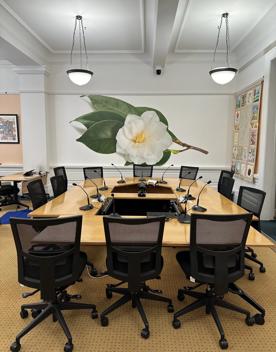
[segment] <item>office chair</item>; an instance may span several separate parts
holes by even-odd
[[[57,176],[54,176],[50,178],[51,183],[54,196],[55,197],[56,197],[66,192],[67,188],[66,182],[63,176],[61,175]]]
[[[141,165],[133,164],[133,177],[140,177],[140,180],[143,181],[145,177],[152,177],[153,171],[153,166],[151,165]]]
[[[221,181],[220,179],[219,193],[221,194],[227,198],[231,200],[233,199],[233,195],[232,192],[235,181],[233,178],[229,177],[222,177]]]
[[[13,204],[16,204],[15,201],[16,198],[18,193],[19,193],[19,188],[16,186],[9,184],[1,184],[1,181],[0,183],[0,210],[1,212],[1,207],[6,206]],[[24,206],[28,208],[28,206],[27,206],[22,203],[17,202],[17,207],[20,205]]]
[[[222,182],[224,177],[233,178],[234,172],[235,171],[221,170],[218,182],[217,189],[220,194],[221,192],[220,193],[220,188],[222,184]]]
[[[267,193],[263,191],[255,188],[241,186],[239,190],[237,204],[246,210],[253,213],[259,220],[253,220],[251,225],[259,231],[261,231],[260,226],[260,216],[266,194]],[[250,247],[246,246],[246,250],[245,257],[246,258],[254,262],[260,266],[259,271],[263,274],[266,270],[262,262],[256,259],[257,255],[254,250]],[[246,265],[246,269],[250,271],[248,276],[249,280],[254,280],[255,278],[252,267]]]
[[[194,180],[196,179],[199,168],[197,167],[185,166],[181,166],[179,175],[179,179],[187,179]],[[188,173],[189,171],[189,175]]]
[[[84,169],[83,167],[84,179],[90,179],[103,178],[103,167],[85,167]]]
[[[57,167],[53,168],[54,174],[56,176],[63,176],[65,181],[66,189],[67,192],[68,186],[68,180],[66,172],[65,167],[61,166],[59,167]]]
[[[148,280],[158,278],[161,272],[163,263],[161,253],[162,242],[165,218],[161,217],[133,219],[128,218],[103,217],[107,249],[107,271],[110,276],[114,278],[123,281],[116,285],[108,285],[106,291],[107,298],[111,298],[113,292],[123,295],[120,299],[114,303],[100,314],[101,326],[108,326],[108,320],[107,315],[116,309],[130,301],[132,302],[132,307],[137,308],[145,326],[141,333],[142,338],[148,338],[150,334],[148,321],[140,300],[141,298],[164,302],[168,303],[167,309],[169,313],[174,311],[171,299],[156,294],[153,292],[162,292],[152,290],[144,283]],[[117,287],[123,282],[128,282],[128,288],[123,288]]]
[[[19,283],[35,289],[35,291],[24,295],[25,298],[40,290],[41,302],[22,305],[20,315],[22,319],[27,318],[29,309],[31,309],[34,318],[16,337],[15,342],[11,345],[10,350],[14,352],[18,352],[21,347],[20,340],[36,326],[52,314],[53,321],[59,322],[68,340],[64,348],[64,352],[71,352],[73,349],[73,343],[71,334],[62,314],[62,310],[91,309],[91,318],[98,318],[95,304],[89,304],[70,302],[74,298],[82,298],[78,295],[69,295],[66,290],[68,286],[72,285],[79,280],[87,262],[87,258],[85,253],[80,251],[80,241],[82,221],[82,216],[74,216],[65,218],[41,220],[23,219],[12,218],[10,221],[17,252],[18,274],[18,279]]]
[[[174,318],[172,324],[175,329],[180,328],[181,324],[179,317],[201,307],[205,307],[206,315],[211,313],[220,334],[219,344],[222,349],[226,349],[228,345],[222,325],[215,307],[218,306],[246,315],[245,323],[250,326],[255,323],[260,325],[264,324],[265,310],[234,283],[244,275],[244,253],[245,245],[251,221],[252,214],[230,215],[214,215],[192,214],[191,218],[190,241],[190,250],[177,253],[176,257],[187,278],[194,282],[199,283],[194,287],[186,287],[178,291],[178,298],[181,302],[186,295],[196,298],[196,301],[181,309],[174,314]],[[260,313],[251,316],[249,311],[241,307],[228,302],[224,300],[224,295],[229,292],[238,295],[244,300],[258,310]],[[203,284],[207,285],[205,293],[192,291]]]
[[[27,187],[32,204],[34,210],[47,203],[48,199],[47,200],[47,195],[45,191],[43,183],[41,179],[37,179],[28,183]]]

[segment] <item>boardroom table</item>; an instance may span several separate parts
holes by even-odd
[[[82,215],[83,219],[82,225],[81,242],[84,245],[105,245],[105,237],[103,223],[103,215],[96,215],[103,204],[90,198],[94,208],[85,212],[79,208],[87,203],[87,197],[84,191],[80,187],[72,186],[64,193],[48,202],[44,205],[31,212],[29,216],[34,218],[53,217],[60,217],[78,215]],[[167,178],[167,184],[158,184],[158,191],[148,192],[145,197],[138,197],[136,189],[139,182],[138,178],[130,177],[126,177],[126,184],[118,184],[116,178],[108,178],[104,179],[109,189],[99,192],[107,198],[112,195],[115,199],[139,199],[142,203],[144,199],[167,199],[176,200],[181,196],[185,195],[185,192],[178,192],[175,190],[180,180],[173,178]],[[222,195],[213,187],[208,186],[201,192],[200,204],[207,209],[205,214],[243,214],[247,212],[244,209]],[[189,246],[190,240],[190,225],[181,223],[175,217],[165,222],[163,241],[163,246],[174,247],[182,247]],[[267,237],[250,226],[247,242],[247,246],[274,246],[274,243]],[[90,196],[96,194],[96,188],[89,179],[79,183]],[[197,181],[190,187],[190,193],[196,198],[204,185],[201,181]],[[187,203],[188,214],[197,213],[191,209],[197,200],[189,200]],[[187,190],[193,180],[182,179],[182,187]],[[101,178],[92,180],[100,187],[103,181]],[[184,204],[180,204],[184,211]],[[136,192],[131,192],[132,188]]]

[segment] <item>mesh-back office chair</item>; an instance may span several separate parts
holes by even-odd
[[[112,292],[118,293],[123,295],[121,298],[101,313],[101,326],[108,326],[108,318],[105,316],[129,301],[132,301],[132,306],[137,308],[146,327],[141,332],[141,336],[145,338],[149,338],[149,324],[147,318],[140,300],[141,298],[164,302],[168,303],[168,312],[173,312],[172,300],[156,294],[144,283],[148,280],[158,278],[162,268],[162,262],[161,251],[165,217],[132,219],[128,219],[109,217],[103,217],[107,249],[107,265],[108,275],[119,280],[128,283],[128,288],[123,288],[117,287],[121,284],[107,286],[107,297],[112,298]]]
[[[251,225],[259,231],[260,231],[260,216],[266,194],[264,191],[254,188],[249,187],[241,186],[239,190],[237,204],[248,211],[253,213],[259,220],[253,220]],[[266,270],[262,262],[255,258],[258,256],[252,248],[247,246],[246,251],[245,257],[250,260],[254,262],[260,266],[259,269],[261,273],[264,273]],[[255,278],[252,267],[246,265],[246,269],[250,270],[248,278],[253,281]]]
[[[231,200],[232,200],[232,192],[235,181],[233,178],[229,177],[223,177],[220,181],[219,193],[220,193],[227,198]]]
[[[142,181],[145,177],[152,177],[153,171],[153,166],[151,165],[141,165],[133,164],[133,177],[140,177]]]
[[[37,179],[33,181],[29,183],[28,183],[27,187],[32,204],[34,210],[43,205],[47,203],[48,199],[47,200],[47,195],[45,191],[43,183],[41,179]]]
[[[54,196],[55,197],[56,197],[66,192],[67,191],[67,187],[66,182],[63,176],[61,175],[57,176],[54,176],[50,178],[51,183]]]
[[[174,314],[173,327],[177,329],[182,325],[178,318],[183,315],[196,309],[204,306],[206,310],[206,314],[212,314],[220,334],[219,344],[222,349],[226,349],[228,344],[218,315],[215,306],[223,307],[242,314],[246,315],[246,320],[247,325],[252,325],[255,323],[262,325],[264,322],[265,310],[259,305],[234,283],[237,280],[243,276],[244,272],[244,249],[251,221],[252,214],[232,215],[214,215],[192,214],[191,219],[190,242],[190,251],[184,251],[177,253],[177,259],[188,280],[191,278],[200,284],[193,288],[187,287],[178,291],[178,299],[183,300],[185,294],[195,298],[197,300]],[[260,312],[251,318],[250,312],[247,310],[224,300],[224,295],[229,292],[237,294],[243,299],[254,307]],[[207,284],[207,288],[205,293],[193,291],[193,289],[203,284]]]
[[[179,175],[179,179],[186,179],[195,180],[197,176],[199,168],[198,167],[182,166],[181,166]]]
[[[221,193],[220,190],[221,184],[222,186],[223,178],[233,178],[234,172],[235,171],[221,170],[218,182],[217,190]]]
[[[72,336],[62,314],[62,310],[85,309],[92,309],[91,317],[96,319],[97,315],[96,306],[93,304],[78,303],[69,301],[73,298],[80,298],[79,294],[72,296],[66,292],[66,288],[78,281],[85,267],[87,260],[86,254],[80,251],[80,240],[82,221],[82,216],[43,220],[23,219],[12,218],[10,221],[17,252],[18,274],[18,280],[20,284],[36,289],[33,293],[25,294],[25,298],[40,290],[41,302],[22,305],[20,314],[23,319],[28,317],[28,310],[31,309],[34,319],[16,336],[16,340],[11,346],[11,351],[16,352],[21,348],[20,339],[50,315],[52,315],[54,320],[59,322],[68,340],[64,348],[64,352],[71,352],[73,348]]]
[[[66,172],[65,167],[61,166],[60,167],[56,167],[53,169],[55,177],[56,176],[63,176],[64,180],[65,180],[66,190],[67,192],[68,184],[68,180]]]
[[[92,179],[103,178],[103,167],[85,167],[87,168],[83,168],[84,178],[87,179]]]
[[[19,192],[19,188],[17,186],[9,184],[1,184],[1,181],[0,184],[0,210],[1,212],[1,207],[6,206],[13,204],[15,204],[15,199],[16,197]],[[20,205],[24,206],[28,208],[28,206],[23,204],[24,203],[20,203]],[[19,209],[19,205],[18,203],[17,206]]]

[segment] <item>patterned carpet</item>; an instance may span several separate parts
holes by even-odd
[[[92,320],[88,312],[83,311],[65,312],[64,315],[73,336],[75,352],[112,352],[116,351],[129,352],[168,352],[172,351],[207,352],[220,351],[218,344],[219,336],[211,316],[206,316],[203,308],[181,319],[182,327],[178,330],[173,329],[171,325],[172,315],[167,313],[166,306],[157,302],[144,301],[143,303],[149,320],[151,336],[147,341],[140,337],[140,331],[143,326],[136,310],[127,305],[109,315],[109,327],[101,327],[98,320]],[[250,351],[259,352],[276,352],[276,339],[275,335],[276,317],[276,255],[270,248],[258,248],[257,252],[260,258],[265,260],[267,272],[262,274],[255,270],[256,280],[250,283],[245,276],[238,284],[267,309],[266,325],[249,327],[245,323],[243,317],[238,314],[218,308],[229,344],[229,351],[242,352]],[[8,351],[10,345],[14,340],[15,336],[26,324],[31,318],[23,320],[18,316],[21,303],[34,302],[40,300],[38,295],[22,300],[21,295],[26,289],[19,286],[17,282],[16,255],[12,236],[8,225],[0,225],[0,267],[2,271],[0,277],[0,305],[1,312],[0,327],[0,351]],[[66,340],[59,325],[49,318],[21,340],[21,352],[32,352],[41,351],[54,352],[63,351],[63,347]],[[177,264],[175,258],[176,249],[168,248],[163,253],[165,263],[161,280],[154,280],[149,284],[154,288],[161,288],[165,296],[172,297],[177,310],[192,301],[189,297],[183,302],[178,302],[176,298],[177,289],[188,284]],[[108,300],[105,296],[105,284],[113,281],[109,278],[92,279],[84,272],[83,281],[71,288],[70,293],[81,293],[83,302],[96,304],[99,312],[116,299]],[[102,247],[95,248],[85,247],[90,258],[100,269],[104,269],[105,251]],[[246,303],[241,303],[238,297],[228,296],[228,300],[246,307]]]

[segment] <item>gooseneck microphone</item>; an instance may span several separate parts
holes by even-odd
[[[122,173],[117,166],[116,166],[112,163],[110,164],[119,172],[121,177],[120,180],[117,181],[118,184],[121,184],[126,183],[126,182],[123,177]]]
[[[191,171],[188,171],[188,172],[184,174],[184,176],[180,178],[178,188],[177,186],[176,191],[181,192],[185,192],[185,189],[181,187],[182,180],[186,178],[185,177],[189,175],[190,173],[191,175]]]
[[[187,191],[187,195],[186,193],[185,198],[189,199],[187,200],[192,200],[197,199],[190,194],[190,189],[193,184],[204,177],[200,176],[192,182],[189,186],[188,190]]]
[[[100,202],[102,202],[101,194],[100,194],[98,186],[92,179],[87,177],[86,180],[88,180],[96,187],[96,191],[97,193],[93,195],[91,195],[91,198],[97,199]]]
[[[104,177],[102,177],[103,179],[103,186],[102,186],[98,189],[102,191],[108,190],[108,186],[106,184]]]
[[[144,178],[143,169],[144,168],[141,168],[141,178],[140,176],[139,181],[143,182],[147,180]]]
[[[159,182],[161,184],[167,184],[167,181],[164,180],[164,176],[167,171],[169,168],[174,166],[174,164],[169,165],[165,170],[164,170],[162,174],[161,179]]]
[[[120,216],[117,212],[116,214],[115,203],[114,193],[111,193],[112,199],[112,213],[109,215],[115,217],[120,217]]]
[[[85,211],[93,209],[93,205],[90,202],[88,193],[87,193],[83,187],[75,183],[74,183],[71,185],[81,188],[84,193],[86,194],[87,198],[87,205],[83,206],[82,206],[78,209]]]
[[[195,204],[192,208],[192,210],[194,210],[200,212],[205,212],[207,209],[199,205],[199,202],[200,196],[202,192],[205,188],[208,185],[213,181],[209,180],[202,188],[198,195],[196,206]]]

